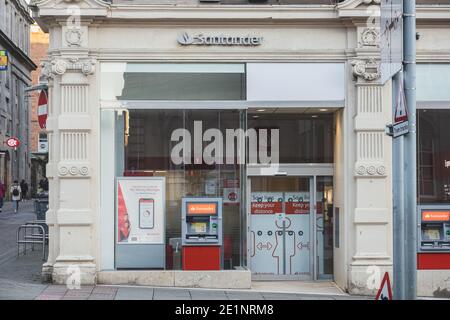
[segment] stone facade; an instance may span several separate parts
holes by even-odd
[[[74,267],[79,268],[82,283],[120,283],[139,278],[138,274],[101,270],[102,239],[100,191],[100,113],[99,66],[102,61],[211,62],[215,61],[228,62],[245,61],[270,62],[345,62],[347,71],[345,108],[336,112],[335,173],[335,206],[340,207],[340,247],[334,250],[334,279],[341,288],[355,294],[375,294],[376,286],[369,285],[374,268],[380,273],[392,271],[392,141],[384,132],[386,124],[392,122],[391,83],[380,85],[380,62],[379,33],[370,23],[373,14],[379,12],[379,0],[346,0],[337,5],[307,6],[224,6],[188,4],[183,6],[141,5],[138,10],[131,4],[112,5],[98,0],[43,0],[34,2],[33,10],[38,21],[47,28],[50,34],[50,54],[42,70],[49,80],[50,112],[47,124],[50,151],[47,172],[50,183],[50,208],[47,214],[51,240],[48,260],[44,267],[44,273],[60,284],[69,278]],[[264,37],[264,44],[256,48],[207,48],[181,49],[175,40],[183,32],[212,32],[219,29],[233,35],[242,31],[255,30]],[[67,24],[68,6],[77,5],[78,25]],[[162,271],[160,276],[142,272],[142,283],[151,284],[148,279],[173,274]],[[432,19],[427,8],[418,13]],[[76,92],[81,99],[73,99],[70,92]],[[450,40],[446,47],[450,53]]]

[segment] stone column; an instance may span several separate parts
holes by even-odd
[[[379,50],[377,30],[372,28],[358,27],[358,35],[360,39],[356,53],[356,58],[352,63],[356,89],[356,114],[354,118],[353,133],[356,139],[355,151],[354,176],[354,187],[355,185],[353,224],[354,244],[350,250],[351,254],[349,276],[349,292],[356,294],[374,294],[385,271],[392,272],[392,180],[391,176],[392,148],[391,138],[385,134],[385,125],[391,122],[391,84],[383,85],[379,83],[380,75]]]
[[[96,155],[91,142],[93,138],[92,129],[93,120],[97,111],[92,101],[96,94],[91,85],[95,80],[96,59],[89,55],[87,44],[88,25],[84,24],[76,28],[70,28],[62,24],[53,26],[54,39],[51,44],[52,52],[45,66],[46,74],[51,78],[49,94],[49,114],[47,122],[49,145],[49,162],[47,166],[50,193],[47,217],[50,240],[48,261],[43,267],[44,278],[52,278],[53,283],[94,284],[96,280],[96,273],[94,225],[96,202],[93,195],[97,190],[94,179],[92,179],[93,159]]]

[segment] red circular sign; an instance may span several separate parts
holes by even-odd
[[[12,148],[16,148],[19,147],[20,143],[19,139],[15,138],[16,137],[12,137],[8,139],[7,138],[6,143],[7,145]]]
[[[47,103],[48,105],[48,100],[46,92],[46,90],[42,90],[40,93],[38,101],[38,110],[37,108],[38,116],[38,122],[41,129],[45,129],[46,127],[46,123],[48,112]]]

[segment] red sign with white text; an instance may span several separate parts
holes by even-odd
[[[286,205],[286,214],[309,214],[310,212],[310,206],[309,202],[286,202],[285,207]]]
[[[260,215],[269,214],[273,214],[282,213],[282,202],[252,202],[251,205],[251,214],[262,214]]]
[[[6,143],[7,145],[12,148],[18,148],[20,144],[20,143],[19,139],[15,138],[16,137],[12,137],[8,139],[7,138]]]

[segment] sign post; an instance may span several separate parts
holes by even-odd
[[[395,299],[415,299],[417,294],[416,282],[417,264],[417,221],[416,208],[417,204],[416,143],[416,94],[415,90],[416,74],[416,33],[415,0],[382,0],[381,32],[382,46],[382,77],[383,83],[392,78],[394,91],[393,104],[394,125],[388,126],[389,135],[393,137],[393,236],[394,243],[393,262],[393,293]],[[403,34],[401,39],[398,34]]]

